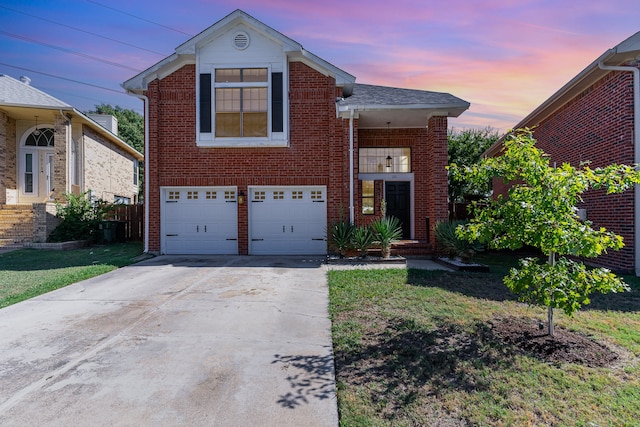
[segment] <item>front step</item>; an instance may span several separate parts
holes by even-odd
[[[403,240],[392,244],[391,251],[392,254],[402,256],[419,256],[433,255],[434,251],[432,245],[428,241],[414,240]]]

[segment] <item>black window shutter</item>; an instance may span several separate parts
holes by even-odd
[[[200,74],[200,91],[199,95],[200,109],[200,133],[211,133],[212,129],[212,105],[211,74]]]
[[[283,72],[273,72],[272,77],[272,132],[283,132],[283,120],[284,114],[283,110],[284,106],[283,101]]]

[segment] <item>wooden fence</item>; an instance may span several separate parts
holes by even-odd
[[[116,234],[116,239],[122,241],[143,241],[144,237],[144,206],[139,204],[133,205],[118,205],[110,216],[110,219],[118,222]]]

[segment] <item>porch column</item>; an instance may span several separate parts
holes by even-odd
[[[7,129],[8,125],[8,118],[4,112],[0,112],[0,204],[6,204],[6,177],[7,169],[6,167],[7,163],[8,133]],[[15,138],[13,143],[15,146]]]
[[[427,211],[430,224],[429,240],[431,244],[435,245],[435,235],[434,230],[436,222],[441,221],[446,221],[448,218],[448,177],[446,167],[448,163],[447,117],[443,116],[430,117],[428,124],[427,139],[429,157],[428,162],[428,167],[431,179],[430,180],[428,195],[428,207]]]
[[[67,186],[68,165],[67,155],[68,149],[67,145],[70,138],[70,131],[71,125],[66,119],[56,114],[54,124],[54,189],[53,198],[60,203],[65,201],[64,193],[68,191]]]

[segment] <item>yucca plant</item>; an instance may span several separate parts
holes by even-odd
[[[330,245],[341,257],[345,256],[346,251],[352,247],[352,238],[355,228],[353,224],[347,221],[340,221],[333,224],[330,229],[329,238]]]
[[[455,220],[453,221],[446,221],[438,222],[435,227],[435,235],[439,249],[446,253],[451,259],[458,257],[465,263],[470,262],[474,255],[478,252],[482,251],[484,247],[480,242],[476,241],[471,242],[459,238],[456,234],[457,227],[468,223],[468,220]]]
[[[371,229],[367,226],[358,226],[353,230],[352,239],[352,247],[360,252],[360,255],[363,259],[367,254],[368,250],[372,245],[375,240],[375,236]]]
[[[400,222],[398,218],[391,216],[386,216],[375,220],[371,225],[371,229],[373,232],[375,241],[380,244],[383,259],[384,258],[390,258],[391,244],[398,241],[402,238],[402,229],[400,226]]]

